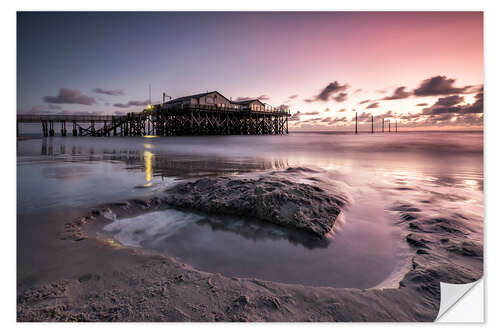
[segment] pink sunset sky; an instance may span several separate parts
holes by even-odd
[[[357,111],[361,130],[369,130],[371,115],[375,116],[377,128],[382,117],[392,122],[397,120],[400,129],[483,129],[483,12],[219,12],[103,13],[35,13],[18,15],[18,113],[88,113],[113,114],[142,110],[148,99],[148,84],[152,86],[153,102],[159,102],[162,91],[173,97],[215,90],[230,98],[258,98],[274,106],[287,105],[293,115],[289,122],[292,130],[352,130],[354,116]]]

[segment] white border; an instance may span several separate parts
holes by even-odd
[[[166,329],[253,332],[257,329],[273,331],[280,329],[299,332],[309,328],[318,331],[337,329],[363,331],[368,327],[362,324],[313,324],[270,324],[120,324],[116,325],[98,324],[87,325],[81,324],[15,324],[16,283],[15,272],[16,263],[15,242],[16,196],[15,192],[16,180],[15,174],[16,144],[15,138],[16,88],[15,80],[16,74],[16,10],[219,10],[485,10],[485,159],[485,216],[486,220],[485,231],[486,260],[485,267],[488,294],[486,306],[486,325],[429,324],[425,325],[397,324],[370,324],[370,330],[379,331],[400,331],[404,329],[405,333],[413,331],[450,329],[456,332],[490,328],[498,325],[498,307],[493,304],[496,295],[500,295],[498,288],[498,265],[494,265],[495,256],[499,255],[497,240],[500,218],[494,207],[500,197],[498,175],[498,147],[500,140],[499,132],[496,128],[500,123],[498,96],[500,87],[498,83],[500,58],[498,37],[500,17],[497,5],[498,1],[436,1],[422,0],[410,2],[399,1],[357,1],[339,2],[327,1],[275,2],[256,0],[237,5],[235,1],[183,1],[172,3],[161,1],[143,1],[137,2],[88,0],[84,2],[52,1],[12,1],[4,0],[1,5],[0,15],[1,33],[3,47],[0,53],[2,70],[2,95],[7,102],[2,111],[2,141],[3,153],[8,159],[2,166],[3,183],[1,200],[3,212],[7,217],[1,220],[5,231],[1,240],[3,264],[0,285],[2,289],[1,312],[2,328],[6,331],[16,330],[25,331],[36,329],[38,331],[65,332],[69,329],[80,331],[92,329],[104,329],[117,328],[121,331],[130,332],[135,331],[139,328],[162,331]]]

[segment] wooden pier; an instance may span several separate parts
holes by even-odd
[[[41,123],[43,136],[55,136],[58,129],[61,136],[71,135],[76,136],[144,136],[148,135],[159,136],[186,136],[209,135],[269,135],[288,134],[288,118],[291,114],[286,110],[275,109],[262,111],[246,110],[236,110],[232,108],[207,105],[183,105],[173,108],[166,108],[160,104],[142,112],[116,116],[100,115],[32,115],[25,114],[17,115],[18,133],[20,123]]]

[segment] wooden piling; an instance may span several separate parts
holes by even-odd
[[[358,132],[358,122],[357,113],[356,111],[355,118],[355,134],[359,133]]]
[[[49,136],[52,136],[50,137],[54,136],[55,133],[54,128],[54,122],[55,121],[51,120],[49,122]]]
[[[372,114],[371,119],[371,133],[374,133],[374,118]]]
[[[66,136],[66,122],[67,121],[63,120],[61,122],[61,136]]]
[[[384,128],[385,122],[384,118],[382,118],[382,133],[384,133]]]

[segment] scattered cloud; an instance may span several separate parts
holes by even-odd
[[[379,107],[379,103],[377,102],[373,102],[375,103],[372,103],[365,108],[367,109],[377,108]]]
[[[245,101],[247,100],[251,100],[255,99],[254,97],[250,97],[246,96],[248,97],[238,97],[234,100],[237,102]]]
[[[314,112],[308,112],[302,114],[304,115],[318,115],[321,113],[317,111],[312,111]]]
[[[362,91],[362,89],[359,89],[359,88],[355,90],[354,93],[355,94],[356,94]]]
[[[45,102],[53,104],[73,104],[92,105],[96,103],[95,99],[91,97],[82,94],[80,91],[66,88],[61,88],[57,96],[45,96],[43,99]]]
[[[292,122],[296,121],[300,121],[301,112],[299,111],[297,111],[297,112],[293,114],[289,117],[289,121],[293,121]]]
[[[346,110],[347,109],[343,108],[339,110],[337,111],[339,112],[345,112]]]
[[[125,95],[124,90],[122,89],[109,89],[95,88],[91,90],[93,91],[92,92],[100,94],[102,94],[114,96],[118,96]]]
[[[349,94],[345,93],[342,92],[338,94],[334,97],[333,98],[335,101],[340,103],[346,101],[348,96],[348,95]]]
[[[298,97],[300,95],[297,94],[295,94],[288,97],[290,99],[294,99]]]
[[[319,101],[325,102],[331,99],[332,95],[339,93],[346,90],[350,86],[347,84],[341,85],[338,81],[334,81],[329,84],[324,88],[320,91],[320,93],[312,98],[308,99],[304,99],[304,101],[308,103],[312,102]]]
[[[244,97],[238,97],[234,100],[237,102],[245,101],[249,100],[253,100],[257,99],[263,101],[270,100],[270,97],[267,95],[261,95],[257,97],[242,96]]]
[[[52,104],[48,104],[49,109],[54,110],[58,110],[62,109],[62,107],[57,105]]]
[[[454,85],[457,80],[444,76],[436,76],[425,80],[421,82],[420,86],[413,91],[414,96],[430,96],[449,95],[456,94],[465,93],[473,86],[455,87]]]
[[[477,93],[475,96],[475,102],[471,104],[461,104],[464,100],[464,96],[454,95],[440,98],[431,106],[422,110],[422,115],[435,115],[448,114],[448,113],[457,115],[461,114],[478,113],[483,113],[483,93]]]
[[[388,96],[381,99],[384,100],[391,100],[404,99],[409,97],[412,96],[412,93],[408,91],[404,90],[407,88],[405,86],[401,86],[397,88],[396,88],[394,92],[391,96]]]
[[[416,104],[416,106],[426,106],[429,104],[427,103],[418,103],[420,104]]]
[[[145,106],[149,104],[149,100],[144,100],[146,101],[129,101],[129,102],[125,104],[121,103],[117,103],[113,104],[114,107],[123,108],[133,107],[138,106]]]
[[[372,101],[369,99],[365,99],[367,100],[364,100],[358,103],[358,105],[361,105]]]

